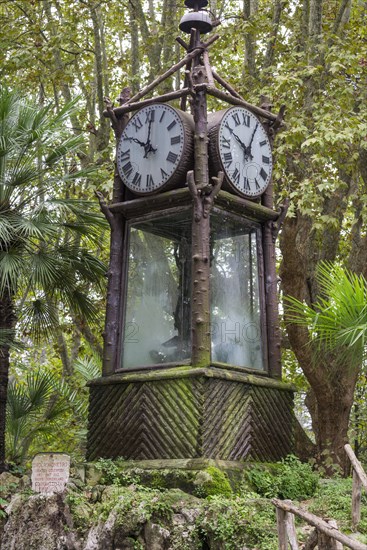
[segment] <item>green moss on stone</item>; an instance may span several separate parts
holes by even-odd
[[[196,490],[195,492],[197,496],[204,497],[219,495],[226,497],[230,497],[233,493],[227,474],[215,467],[210,466],[201,472],[198,473],[195,480]]]

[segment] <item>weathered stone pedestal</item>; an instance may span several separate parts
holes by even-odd
[[[293,391],[290,385],[269,378],[217,367],[201,368],[179,367],[152,371],[128,372],[98,379],[90,383],[90,408],[87,459],[94,460],[100,457],[109,458],[121,457],[136,460],[209,458],[218,460],[239,461],[276,461],[293,451]]]

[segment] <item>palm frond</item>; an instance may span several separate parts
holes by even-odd
[[[61,127],[69,121],[71,115],[78,111],[78,104],[82,96],[78,95],[72,99],[61,107],[51,120],[50,125],[52,129]]]
[[[101,228],[107,227],[107,223],[105,218],[99,211],[95,202],[78,199],[59,199],[53,198],[48,201],[51,206],[55,209],[58,209],[62,216],[68,216],[72,215],[72,219],[76,220],[76,222],[87,226],[95,226]]]
[[[51,152],[50,151],[45,160],[46,165],[49,167],[60,161],[62,158],[78,149],[84,140],[83,135],[77,136],[72,136],[65,140],[60,144],[54,147]]]
[[[75,250],[72,245],[70,246],[61,246],[57,249],[63,262],[67,263],[72,269],[76,273],[82,277],[87,281],[100,283],[107,271],[107,267],[106,264],[82,248],[77,247]]]
[[[343,356],[360,362],[366,346],[367,330],[367,283],[362,275],[358,275],[335,264],[325,262],[320,264],[317,274],[317,278],[323,295],[312,307],[292,297],[286,297],[288,319],[293,323],[306,327],[309,331],[311,342],[327,351],[335,352],[337,349]]]
[[[57,235],[58,229],[55,224],[49,222],[38,212],[29,216],[14,216],[11,222],[12,228],[18,235],[26,240],[35,238],[36,239],[54,238]],[[0,233],[1,231],[1,225],[0,227]]]
[[[60,267],[58,258],[53,251],[44,250],[39,248],[38,252],[30,255],[30,271],[29,276],[34,285],[40,288],[51,289],[56,285],[60,275],[59,272]]]
[[[47,337],[52,335],[59,324],[58,313],[56,306],[48,299],[44,295],[25,304],[19,316],[19,320],[24,327],[24,331],[31,334],[36,343],[41,341],[42,337]]]
[[[55,391],[56,382],[55,377],[50,371],[38,369],[40,370],[28,374],[26,380],[26,388],[28,397],[33,409],[36,410],[44,406],[50,397]]]
[[[13,248],[9,250],[0,251],[0,296],[6,288],[12,289],[13,291],[16,289],[19,278],[19,274],[23,273],[25,268],[25,263],[24,254],[22,254],[22,250],[17,248]]]
[[[99,361],[94,357],[84,357],[75,361],[73,365],[74,370],[80,375],[85,383],[86,383],[101,376],[102,367],[100,359]]]
[[[14,231],[13,224],[15,216],[14,217],[13,213],[8,211],[9,212],[1,212],[0,221],[0,241],[2,244],[2,248],[8,248],[8,247],[14,239]]]
[[[2,352],[1,348],[5,347],[15,351],[21,351],[25,349],[25,347],[23,343],[16,340],[16,332],[14,329],[10,329],[0,328],[0,357]]]
[[[90,321],[93,322],[98,320],[99,311],[96,305],[94,300],[88,297],[85,292],[77,288],[76,288],[67,291],[61,292],[61,294],[71,311],[72,311],[77,315]]]

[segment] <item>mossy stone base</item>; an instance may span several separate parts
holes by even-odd
[[[90,409],[87,460],[95,460],[101,457],[140,460],[177,460],[208,459],[230,461],[275,461],[293,452],[293,390],[290,386],[273,379],[215,368],[199,369],[183,367],[147,373],[128,373],[99,379],[90,384]]]

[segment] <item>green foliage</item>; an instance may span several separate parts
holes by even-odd
[[[352,481],[349,477],[348,479],[330,479],[322,481],[316,494],[309,507],[309,511],[322,517],[330,517],[336,520],[340,530],[347,532],[352,530],[351,518],[352,494]],[[367,535],[367,496],[364,490],[362,494],[361,521],[358,527],[358,531]]]
[[[320,349],[335,351],[337,349],[342,354],[347,356],[351,364],[360,365],[366,345],[367,327],[367,283],[363,275],[358,275],[338,265],[325,262],[321,262],[318,268],[317,277],[322,295],[312,307],[291,297],[286,298],[291,314],[289,318],[293,323],[305,326],[309,329],[312,339]]]
[[[213,496],[208,499],[203,511],[197,518],[197,525],[202,537],[211,546],[210,541],[215,541],[213,545],[217,543],[222,543],[225,550],[236,550],[244,546],[255,547],[260,550],[277,550],[277,541],[275,511],[271,503],[260,499],[250,500],[237,497],[231,500],[220,496]]]
[[[269,498],[278,497],[283,499],[302,500],[311,497],[315,492],[318,486],[319,476],[314,472],[309,464],[300,462],[297,457],[290,455],[283,460],[272,465],[255,465],[246,472],[246,477],[255,489],[259,495]]]
[[[216,495],[221,495],[225,497],[230,497],[232,494],[232,489],[227,474],[216,467],[211,466],[198,473],[195,482],[196,487],[195,494],[200,497],[208,497]]]
[[[131,484],[139,484],[140,480],[139,476],[123,471],[125,470],[121,467],[120,460],[122,459],[116,459],[116,460],[100,458],[95,464],[96,469],[103,473],[100,482],[101,484],[110,485],[123,486],[127,486]]]
[[[80,399],[76,390],[72,390],[65,382],[61,380],[53,373],[45,369],[28,372],[23,382],[19,382],[15,379],[11,380],[8,387],[7,414],[7,453],[9,460],[19,465],[23,464],[35,439],[45,442],[50,437],[54,437],[55,433],[65,428],[65,421],[67,417],[67,413],[72,411],[74,415],[86,416],[86,403]]]

